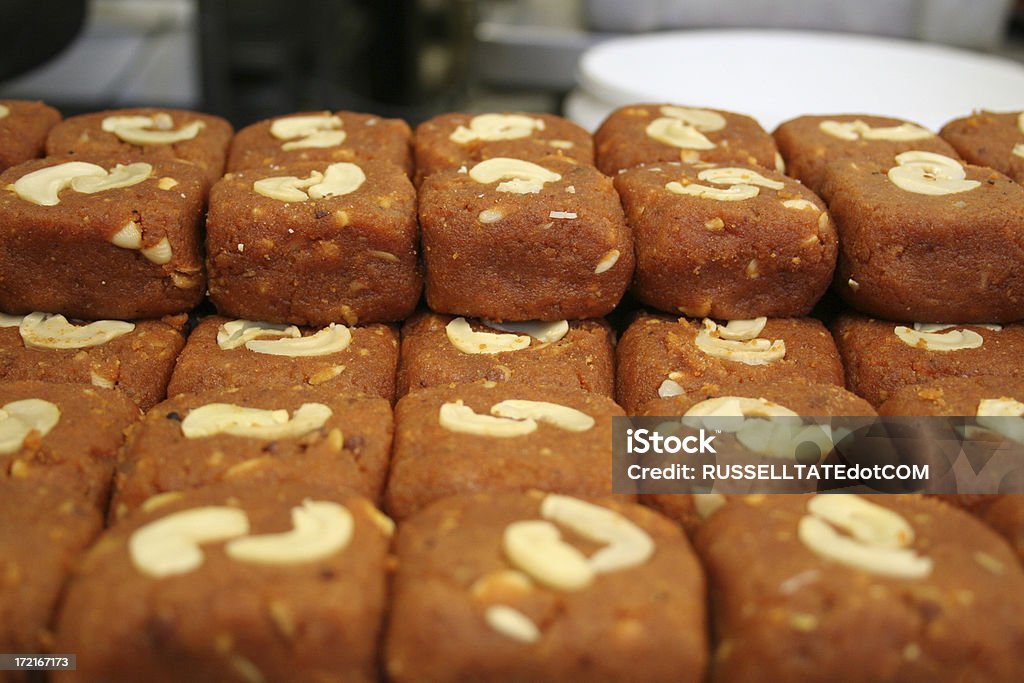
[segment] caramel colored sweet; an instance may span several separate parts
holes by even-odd
[[[286,166],[306,162],[352,162],[375,161],[389,162],[403,169],[408,176],[412,173],[411,130],[405,121],[356,112],[339,111],[335,112],[303,112],[261,121],[239,130],[232,141],[227,166],[228,172],[273,166]],[[271,131],[274,122],[300,116],[338,117],[341,125],[334,129],[345,133],[342,143],[324,146],[305,146],[304,137],[282,139],[274,136]],[[283,149],[286,144],[290,149]]]
[[[6,108],[7,114],[0,117],[0,171],[28,160],[42,156],[46,137],[52,127],[61,120],[61,115],[57,110],[39,101],[31,101],[0,99],[0,107]]]
[[[813,191],[820,193],[827,165],[845,159],[890,164],[897,154],[911,150],[924,150],[953,157],[957,156],[953,148],[933,132],[903,119],[863,114],[803,115],[784,122],[774,131],[773,136],[786,165],[787,174],[799,180]],[[860,122],[866,126],[863,130],[846,133],[850,139],[827,133],[821,126],[833,122],[847,126]],[[907,132],[902,136],[895,130],[887,134],[885,129],[897,129]],[[912,137],[914,139],[890,139],[894,137]],[[864,135],[868,128],[873,129]]]
[[[894,392],[878,409],[881,415],[906,416],[976,416],[979,408],[979,402],[985,399],[1010,398],[1024,403],[1024,377],[989,375],[966,377],[948,377],[902,387]]]
[[[617,349],[617,402],[632,414],[648,401],[659,397],[659,389],[665,381],[671,379],[686,393],[708,391],[719,385],[743,384],[749,382],[770,383],[784,381],[842,385],[843,369],[832,338],[821,323],[813,319],[768,319],[758,337],[772,341],[781,340],[785,343],[785,356],[763,365],[751,365],[706,354],[695,343],[702,321],[645,314],[638,317],[623,334]]]
[[[1024,668],[1024,573],[1005,543],[973,517],[936,501],[906,496],[865,496],[860,499],[898,515],[914,534],[903,551],[913,553],[915,570],[928,562],[929,571],[907,578],[882,572],[891,567],[880,544],[854,540],[845,529],[829,525],[843,539],[860,549],[855,554],[869,564],[862,568],[827,558],[801,540],[799,529],[812,498],[807,496],[748,496],[721,509],[702,526],[695,544],[710,578],[715,639],[713,682],[736,683],[783,681],[790,683],[831,680],[861,683],[888,681],[906,683],[973,681],[1004,683],[1019,681]],[[878,539],[893,533],[892,521],[879,521]]]
[[[983,514],[983,520],[1008,541],[1019,558],[1024,562],[1024,495],[1016,494],[1000,496]]]
[[[435,500],[458,493],[524,491],[534,489],[576,495],[610,495],[612,491],[612,417],[625,414],[610,399],[593,393],[567,388],[520,386],[505,383],[479,383],[428,388],[409,393],[395,407],[395,440],[393,460],[385,497],[385,505],[390,514],[401,520]],[[539,419],[533,432],[507,437],[457,431],[441,424],[441,410],[444,405],[461,403],[479,415],[489,416],[493,406],[510,399],[554,403],[580,412],[593,419],[593,426],[576,432]]]
[[[1024,318],[1024,188],[992,169],[953,163],[976,188],[950,194],[930,195],[901,189],[888,177],[895,162],[879,165],[844,160],[829,167],[822,190],[840,234],[840,250],[836,275],[837,291],[848,304],[863,313],[892,320],[927,322],[1008,322]]]
[[[266,387],[257,385],[239,389],[216,390],[177,396],[154,407],[129,435],[119,467],[111,513],[121,517],[155,494],[192,489],[220,482],[256,482],[273,488],[284,482],[295,482],[310,486],[320,484],[339,491],[348,489],[376,501],[383,489],[391,443],[391,410],[386,399],[342,397],[329,387]],[[302,404],[315,403],[327,406],[331,413],[324,423],[300,434],[275,437],[237,435],[223,432],[191,438],[184,434],[184,422],[197,408],[219,403],[266,410],[286,410],[292,420]]]
[[[720,110],[698,109],[700,113],[709,112],[715,117],[719,117],[724,125],[720,128],[710,130],[698,125],[696,130],[712,145],[706,149],[690,145],[681,147],[665,143],[647,134],[647,127],[660,118],[672,118],[671,111],[681,105],[665,104],[632,104],[613,111],[595,133],[594,139],[597,167],[606,174],[613,175],[619,171],[644,164],[671,161],[752,164],[768,168],[778,168],[779,157],[773,140],[757,121],[748,116]]]
[[[233,132],[231,125],[220,117],[190,111],[162,108],[134,108],[98,112],[71,117],[53,128],[46,140],[46,155],[51,156],[69,156],[88,159],[98,156],[142,160],[152,163],[175,160],[187,162],[200,168],[211,185],[224,173],[226,154]],[[103,130],[103,121],[113,117],[154,117],[162,114],[170,117],[169,131],[178,131],[198,122],[201,126],[193,138],[166,144],[134,144],[123,139],[117,133]],[[147,130],[161,130],[154,126]]]
[[[190,492],[132,516],[107,531],[87,554],[67,589],[58,622],[55,650],[79,653],[77,672],[53,674],[53,681],[83,683],[119,681],[173,682],[186,680],[207,683],[230,681],[347,681],[369,683],[377,681],[376,647],[385,606],[387,537],[381,514],[364,499],[323,488],[282,484],[272,488],[260,485],[219,486]],[[248,521],[248,538],[293,531],[293,511],[312,504],[342,505],[351,519],[351,535],[345,547],[303,558],[301,542],[289,553],[285,547],[274,554],[275,561],[264,563],[236,559],[229,551],[232,541],[220,540],[199,544],[200,563],[180,573],[158,576],[145,573],[136,561],[151,559],[149,553],[133,553],[132,544],[140,529],[176,514],[208,507],[225,508]],[[304,538],[311,545],[338,527],[315,525]]]
[[[633,240],[611,181],[591,166],[578,164],[564,157],[548,157],[535,163],[546,173],[554,173],[559,179],[544,182],[539,189],[522,193],[500,189],[508,181],[478,182],[471,167],[466,173],[454,169],[433,174],[420,186],[419,217],[422,228],[428,306],[437,312],[498,320],[543,320],[578,319],[607,315],[619,302],[633,273]]]
[[[982,346],[950,351],[941,351],[908,345],[894,333],[899,324],[846,313],[837,320],[834,327],[835,339],[845,366],[847,387],[876,406],[881,405],[903,387],[920,384],[948,377],[973,377],[987,375],[1018,378],[1022,376],[1021,358],[1024,353],[1024,324],[1005,325],[998,331],[975,325],[952,326],[940,333],[968,331],[981,337]]]
[[[466,353],[455,346],[446,332],[446,327],[454,317],[424,311],[406,321],[402,331],[402,351],[398,374],[398,392],[400,397],[413,390],[452,383],[466,383],[481,379],[514,384],[550,385],[578,388],[610,397],[614,394],[614,363],[613,334],[607,323],[600,319],[569,322],[569,330],[559,341],[547,342],[531,338],[527,348],[497,353]],[[468,323],[474,332],[507,334],[474,320]]]
[[[0,382],[0,410],[4,410],[4,443],[10,438],[12,405],[31,400],[40,400],[56,406],[58,419],[45,435],[35,428],[25,434],[19,447],[12,452],[0,454],[0,485],[34,486],[53,491],[99,510],[105,507],[117,453],[123,442],[125,429],[139,418],[139,409],[118,391],[87,386],[29,381]],[[8,527],[6,517],[0,527]]]
[[[200,302],[206,287],[201,255],[200,230],[207,189],[206,177],[192,164],[154,158],[149,161],[153,168],[148,178],[139,183],[88,194],[68,188],[59,193],[56,205],[41,205],[22,198],[11,186],[27,174],[69,162],[66,158],[50,157],[21,164],[0,174],[0,310],[13,314],[45,311],[85,319],[142,319],[186,312]],[[74,160],[93,163],[108,171],[126,160],[119,158],[78,157]],[[114,243],[124,230],[130,231],[137,241]]]
[[[537,161],[551,155],[562,156],[586,165],[594,165],[592,137],[586,130],[562,117],[541,113],[507,113],[476,115],[464,113],[445,113],[424,122],[417,127],[415,137],[416,173],[418,184],[427,176],[438,171],[468,166],[490,158],[507,157]],[[506,129],[491,134],[481,131],[482,135],[473,132],[474,123],[479,126],[490,118],[498,123],[507,122],[510,116],[517,120],[524,117],[530,121],[529,127],[513,131]]]
[[[183,315],[156,321],[138,321],[131,332],[100,345],[83,348],[58,349],[27,346],[16,326],[0,328],[0,381],[37,380],[54,383],[86,384],[104,388],[116,388],[146,411],[164,398],[176,358],[186,344],[181,331],[185,321]]]
[[[219,316],[208,316],[200,321],[189,337],[184,350],[179,357],[168,387],[168,396],[218,389],[237,388],[253,385],[267,387],[303,384],[327,388],[339,395],[378,397],[393,401],[395,396],[395,371],[398,358],[398,335],[394,327],[382,324],[350,327],[351,340],[347,348],[339,352],[313,356],[291,356],[256,353],[243,346],[225,350],[218,345],[217,336],[223,324],[232,319]],[[319,331],[307,328],[301,331],[306,338]],[[276,339],[280,337],[259,337],[259,339]]]
[[[503,536],[511,523],[541,519],[542,493],[522,494],[481,494],[449,498],[431,506],[402,525],[396,543],[398,569],[383,658],[389,680],[399,683],[419,682],[590,681],[597,681],[702,682],[707,660],[704,577],[686,540],[675,526],[655,513],[635,505],[601,500],[594,503],[613,510],[641,529],[655,544],[652,556],[638,565],[598,574],[589,586],[573,591],[551,588],[534,581],[503,553]],[[536,641],[527,642],[497,630],[487,619],[495,610],[514,609],[537,628]],[[559,526],[565,542],[591,557],[601,546]]]
[[[1022,121],[1023,112],[1012,112],[998,113],[983,110],[949,122],[942,129],[940,133],[943,138],[952,145],[961,156],[970,163],[993,168],[1020,183],[1024,182],[1024,125]]]
[[[745,166],[665,163],[639,167],[619,173],[614,179],[635,239],[637,264],[632,290],[641,302],[670,313],[730,319],[807,315],[831,282],[837,250],[836,232],[823,202],[800,184],[775,171]],[[731,192],[741,190],[745,199],[731,200]],[[689,189],[705,194],[682,194]]]
[[[256,181],[277,177],[307,178],[326,171],[328,163],[306,163],[271,169],[251,169],[228,174],[212,189],[207,224],[207,259],[210,276],[209,297],[223,316],[321,327],[333,322],[349,324],[399,321],[411,313],[419,299],[421,280],[417,259],[418,234],[414,187],[400,168],[384,161],[359,162],[358,166],[367,178],[356,190],[341,195],[288,201],[262,195],[253,188]]]

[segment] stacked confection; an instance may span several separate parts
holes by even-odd
[[[1020,682],[1024,677],[1024,509],[1017,497],[612,495],[612,423],[616,416],[1024,415],[1024,191],[1011,180],[1024,177],[1024,117],[983,113],[948,124],[941,137],[909,122],[868,116],[800,117],[770,135],[747,115],[676,105],[632,105],[612,114],[595,136],[556,116],[526,113],[437,116],[413,132],[404,121],[342,111],[289,114],[238,131],[214,116],[155,108],[104,112],[68,119],[40,103],[1,101],[0,129],[0,652],[77,654],[77,671],[49,675],[54,681],[681,681]],[[831,282],[849,310],[819,304]]]

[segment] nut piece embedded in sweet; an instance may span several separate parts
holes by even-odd
[[[817,205],[810,201],[805,199],[789,199],[782,202],[783,207],[795,210],[813,210],[817,212],[822,211]]]
[[[329,165],[325,170],[322,181],[309,187],[308,192],[309,197],[313,199],[320,199],[346,195],[358,190],[366,180],[366,176],[362,168],[352,162],[340,162]]]
[[[125,142],[139,146],[172,144],[195,138],[205,126],[205,122],[197,120],[184,125],[177,130],[173,129],[173,120],[169,114],[163,112],[150,116],[116,116],[106,117],[100,125],[103,131],[112,133]]]
[[[7,106],[0,104],[0,119],[4,118],[8,116],[10,112],[10,110]]]
[[[760,186],[775,190],[781,190],[785,187],[784,183],[770,179],[753,170],[740,167],[720,167],[701,170],[698,174],[698,179],[716,184],[738,185],[739,184]]]
[[[459,125],[449,137],[450,140],[459,144],[465,144],[475,141],[493,141],[518,139],[530,136],[535,131],[544,130],[545,124],[543,120],[519,114],[502,114],[490,113],[474,116],[467,127]]]
[[[351,541],[354,525],[352,514],[344,505],[331,501],[314,501],[306,498],[302,504],[291,509],[293,529],[283,533],[243,536],[229,541],[225,547],[225,553],[234,560],[242,562],[273,565],[289,565],[313,562],[324,559],[344,550]]]
[[[83,325],[73,325],[62,315],[35,312],[25,316],[19,326],[20,335],[26,347],[31,348],[56,349],[78,349],[99,346],[135,330],[135,323],[111,320],[102,320]]]
[[[685,392],[682,386],[676,381],[670,378],[667,378],[659,385],[658,392],[659,397],[664,398],[683,395]]]
[[[759,196],[760,189],[755,186],[742,184],[732,185],[727,188],[720,188],[694,183],[683,184],[677,181],[671,181],[664,186],[668,190],[676,194],[693,196],[704,199],[710,199],[720,201],[740,201]]]
[[[557,527],[550,522],[541,520],[526,520],[510,523],[503,533],[503,550],[511,563],[540,583],[554,589],[566,591],[576,591],[587,587],[594,580],[595,572],[585,555],[575,547],[564,542]]]
[[[527,335],[543,343],[554,343],[559,341],[569,332],[569,325],[567,320],[551,321],[531,321],[500,323],[487,320],[480,320],[484,325],[504,332]]]
[[[172,258],[172,249],[167,237],[162,237],[156,244],[139,250],[142,255],[150,261],[158,265],[163,265],[170,262]]]
[[[485,612],[485,620],[489,627],[507,637],[519,641],[527,643],[534,643],[540,639],[541,633],[538,627],[531,619],[521,612],[511,607],[503,605],[494,605],[487,608]]]
[[[92,174],[76,176],[71,179],[71,187],[74,191],[85,194],[93,194],[107,190],[123,188],[133,186],[146,180],[152,175],[152,165],[144,162],[139,162],[126,165],[118,164],[109,172],[101,176]]]
[[[693,494],[693,502],[695,510],[702,520],[707,520],[727,503],[726,499],[722,494],[716,493],[708,493],[704,494]]]
[[[603,255],[596,265],[594,270],[594,274],[601,274],[611,269],[618,261],[621,254],[618,249],[611,249]]]
[[[308,148],[323,148],[341,145],[347,137],[346,131],[341,130],[343,123],[340,117],[332,115],[327,111],[321,114],[278,118],[272,122],[270,132],[273,137],[285,141],[281,146],[283,151]]]
[[[990,399],[982,399],[979,403],[976,413],[978,426],[999,434],[1006,438],[1016,442],[1024,444],[1024,403],[1009,397],[1002,397]]]
[[[690,108],[667,105],[660,107],[659,111],[663,116],[680,120],[702,132],[711,132],[723,129],[727,124],[725,117],[718,113],[710,110],[695,108]]]
[[[237,508],[222,506],[206,506],[173,513],[139,528],[129,537],[128,548],[132,561],[138,571],[154,578],[159,578],[191,572],[201,566],[205,559],[200,544],[218,542],[246,535],[249,531],[249,521],[245,512]]]
[[[142,240],[142,236],[141,231],[136,222],[129,220],[124,226],[111,236],[110,240],[114,245],[124,249],[137,250],[141,248]]]
[[[251,340],[261,337],[284,337],[297,338],[301,337],[301,332],[296,326],[238,319],[224,323],[219,328],[217,334],[217,345],[222,350],[231,350],[245,345]]]
[[[895,578],[917,580],[926,578],[932,573],[933,563],[931,559],[920,555],[908,546],[914,541],[913,529],[901,515],[851,494],[837,494],[830,496],[817,495],[808,502],[808,513],[801,518],[798,525],[798,537],[807,548],[823,558],[872,573]],[[836,498],[842,500],[821,502],[820,498]],[[847,532],[851,536],[843,536],[837,529]]]
[[[727,325],[723,328],[710,319],[704,319],[700,330],[696,336],[694,342],[698,349],[707,355],[724,360],[742,363],[748,365],[765,365],[784,358],[786,353],[785,341],[781,339],[774,340],[746,337],[752,330],[757,329],[761,319],[756,319],[749,321],[738,321],[740,325],[730,330]],[[760,324],[759,334],[764,325]]]
[[[928,351],[948,352],[978,348],[983,345],[984,339],[980,334],[972,330],[964,329],[951,329],[954,325],[930,325],[915,323],[913,329],[903,326],[896,326],[893,333],[906,345]]]
[[[906,123],[895,126],[881,127],[873,127],[860,119],[850,122],[840,122],[832,120],[823,121],[818,125],[821,131],[833,137],[848,141],[854,141],[859,139],[872,140],[905,141],[912,141],[930,138],[936,136],[933,132],[910,123]]]
[[[10,402],[0,407],[0,454],[7,455],[18,452],[23,446],[27,436],[35,431],[41,438],[46,436],[60,420],[61,412],[58,406],[46,400],[33,398]]]
[[[493,405],[490,410],[491,414],[497,417],[523,420],[530,419],[539,422],[543,422],[567,431],[578,432],[586,431],[592,428],[596,422],[593,417],[573,408],[550,402],[513,399],[508,399]]]
[[[655,544],[649,534],[617,511],[564,495],[548,494],[541,505],[541,513],[544,518],[557,523],[591,541],[606,545],[587,559],[588,564],[595,573],[605,573],[629,569],[644,563],[653,555]]]
[[[13,327],[19,327],[25,316],[17,316],[0,313],[0,328]]]
[[[253,186],[253,191],[263,196],[284,202],[303,202],[309,200],[309,195],[303,190],[323,181],[323,173],[313,170],[307,178],[299,178],[295,176],[277,176],[265,178],[254,181]]]
[[[1013,155],[1024,158],[1024,143],[1019,143],[1014,146],[1012,153]]]
[[[534,163],[518,159],[503,157],[496,157],[476,164],[469,171],[469,176],[475,181],[482,184],[488,184],[500,181],[496,191],[520,194],[539,193],[545,184],[561,180],[561,175]]]
[[[660,117],[651,121],[645,128],[645,132],[648,137],[658,142],[677,148],[691,150],[707,150],[715,148],[717,145],[709,139],[697,128],[677,118],[667,117]]]
[[[204,438],[220,434],[269,440],[300,437],[321,428],[333,414],[332,408],[320,403],[304,403],[289,417],[287,409],[271,410],[254,408],[225,403],[212,403],[190,410],[179,426],[185,438]]]
[[[87,176],[96,177],[103,177],[107,175],[107,171],[98,165],[85,162],[73,161],[51,166],[26,174],[13,183],[13,190],[22,199],[41,206],[54,206],[60,203],[59,195],[61,191],[69,187],[74,179]]]
[[[899,154],[895,158],[897,165],[889,169],[887,175],[890,181],[902,190],[924,195],[937,196],[960,193],[975,189],[981,185],[980,181],[966,179],[966,172],[963,166],[956,160],[940,154],[922,151],[910,151]]]
[[[531,338],[528,334],[500,334],[474,331],[464,317],[458,317],[449,322],[445,329],[447,338],[454,347],[465,354],[492,354],[522,350],[530,346]]]
[[[522,436],[536,431],[538,425],[535,420],[529,418],[520,420],[477,413],[460,401],[444,403],[439,410],[438,418],[440,426],[450,431],[488,437],[507,438]]]
[[[322,329],[312,335],[304,337],[288,337],[270,340],[261,340],[253,339],[245,342],[245,347],[252,352],[269,355],[299,357],[313,357],[327,355],[343,351],[350,345],[352,337],[350,330],[345,326],[332,323],[327,327]]]
[[[763,330],[767,322],[767,317],[762,316],[754,319],[736,319],[728,321],[725,325],[716,325],[715,330],[722,339],[745,341],[757,338]]]

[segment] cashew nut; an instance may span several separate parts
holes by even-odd
[[[199,546],[205,543],[212,543],[246,535],[249,531],[249,521],[245,512],[237,508],[222,506],[206,506],[177,512],[152,522],[136,530],[129,539],[129,551],[134,565],[140,572],[156,578],[188,573],[202,565],[204,556]]]
[[[701,170],[698,174],[698,179],[717,184],[740,185],[753,185],[760,186],[775,190],[781,190],[785,187],[784,183],[770,179],[753,170],[740,167],[721,167]]]
[[[350,345],[352,337],[350,330],[345,326],[331,323],[328,327],[324,328],[312,335],[304,337],[281,338],[272,340],[250,340],[245,342],[245,347],[252,352],[270,355],[298,357],[311,357],[327,355],[343,351]]]
[[[655,141],[682,149],[701,150],[714,149],[717,145],[709,139],[697,128],[677,118],[667,117],[660,117],[651,121],[645,128],[646,135]]]
[[[139,250],[142,255],[150,261],[158,265],[162,265],[170,262],[172,258],[172,249],[167,237],[162,237],[156,244]]]
[[[47,206],[53,206],[59,203],[59,193],[71,185],[72,180],[78,177],[87,176],[102,177],[107,175],[107,171],[96,164],[75,161],[50,166],[27,174],[19,178],[13,185],[14,192],[22,199],[38,205]]]
[[[594,268],[594,274],[601,274],[611,269],[618,261],[621,255],[619,249],[611,249],[603,255]]]
[[[142,240],[142,233],[138,226],[135,222],[130,220],[124,226],[111,236],[110,240],[114,245],[124,249],[137,250],[141,248]]]
[[[301,507],[292,508],[291,513],[293,528],[289,531],[275,534],[247,535],[233,539],[226,544],[225,551],[228,556],[237,561],[260,564],[285,565],[314,562],[331,556],[345,549],[351,541],[354,525],[352,514],[344,505],[330,501],[314,501],[306,498]]]
[[[506,192],[518,194],[539,193],[546,183],[561,180],[561,175],[534,163],[518,159],[503,157],[497,157],[480,162],[469,169],[469,176],[475,181],[482,184],[488,184],[504,180],[498,184],[496,190],[500,192]]]
[[[328,166],[323,173],[313,170],[307,178],[299,178],[295,176],[279,176],[260,179],[253,182],[253,191],[264,196],[284,202],[304,202],[310,199],[320,199],[345,195],[358,190],[366,180],[365,174],[358,165],[347,162],[339,162]]]
[[[303,202],[309,200],[309,195],[303,190],[323,181],[323,173],[313,170],[307,178],[299,178],[295,176],[278,176],[265,178],[254,181],[252,188],[257,194],[284,202]]]
[[[682,386],[676,381],[670,378],[667,378],[659,385],[658,392],[659,397],[664,398],[683,395],[685,392]]]
[[[710,319],[704,319],[700,330],[695,338],[695,344],[700,351],[712,357],[748,365],[765,365],[784,358],[786,353],[785,341],[781,339],[771,340],[760,338],[749,338],[741,341],[736,335],[748,334],[757,327],[759,320],[743,321],[741,325],[730,330],[726,325],[724,335],[723,329]],[[725,335],[734,336],[729,338]]]
[[[296,116],[275,119],[271,125],[270,132],[273,137],[285,141],[281,147],[283,151],[307,148],[325,148],[341,145],[347,137],[346,131],[341,130],[343,123],[340,117],[332,115],[328,112],[316,115]]]
[[[69,323],[64,316],[38,312],[25,315],[19,327],[21,337],[26,347],[52,349],[77,349],[98,346],[131,332],[135,329],[134,323],[110,320],[102,320],[79,326]]]
[[[40,438],[45,437],[59,421],[61,412],[58,406],[46,400],[33,398],[10,402],[0,407],[0,454],[6,455],[14,453],[21,449],[27,436],[33,432],[37,432]]]
[[[1001,397],[994,399],[982,399],[979,403],[976,414],[978,425],[984,428],[997,433],[1015,442],[1024,443],[1024,403],[1009,397]]]
[[[940,154],[922,151],[910,151],[899,154],[895,158],[897,165],[888,170],[887,176],[894,185],[906,191],[924,195],[937,196],[965,192],[975,189],[981,185],[980,181],[966,179],[966,172],[963,166],[956,160]]]
[[[127,165],[117,164],[109,173],[105,171],[103,176],[90,174],[72,177],[70,185],[74,191],[85,194],[93,194],[108,190],[133,186],[146,180],[151,176],[153,168],[151,164],[143,162],[138,162]]]
[[[243,320],[239,319],[224,323],[218,328],[217,337],[217,343],[220,349],[229,350],[237,348],[256,338],[269,336],[298,338],[302,336],[300,330],[295,326],[272,324],[267,322]]]
[[[530,618],[521,612],[511,607],[503,605],[494,605],[487,608],[485,615],[485,621],[492,629],[511,639],[529,643],[537,642],[540,638],[541,633],[538,627]]]
[[[720,114],[710,110],[667,105],[660,107],[660,112],[663,116],[680,120],[702,132],[711,132],[723,129],[727,124],[726,119]]]
[[[728,321],[725,325],[716,325],[714,331],[723,339],[744,341],[757,338],[763,330],[767,322],[767,317],[762,316],[754,319],[736,319]]]
[[[176,130],[172,130],[173,120],[169,114],[162,112],[151,116],[116,116],[106,117],[102,122],[101,126],[102,130],[112,133],[125,142],[139,146],[172,144],[195,138],[205,126],[205,122],[197,120],[183,126]]]
[[[703,400],[690,407],[683,415],[682,423],[694,428],[706,427],[729,433],[739,432],[747,423],[747,418],[767,417],[779,419],[792,418],[796,424],[802,424],[798,414],[788,408],[767,399],[735,396],[723,396]]]
[[[358,165],[348,162],[340,162],[329,165],[326,169],[322,181],[309,187],[308,194],[311,199],[319,199],[347,195],[359,189],[367,179],[364,172]]]
[[[782,201],[782,205],[786,208],[796,210],[813,210],[817,212],[821,211],[819,207],[811,201],[803,199],[791,199]]]
[[[17,316],[0,313],[0,328],[13,327],[19,327],[25,316]]]
[[[967,329],[948,329],[954,326],[934,326],[915,323],[913,329],[903,326],[896,326],[893,333],[904,343],[909,346],[929,351],[947,352],[979,348],[984,344],[984,338],[975,331]]]
[[[733,185],[727,188],[718,188],[696,183],[689,183],[685,185],[677,181],[672,181],[665,185],[666,189],[676,194],[693,196],[704,199],[710,199],[720,201],[741,201],[758,196],[760,189],[755,186],[743,184]]]
[[[557,403],[514,399],[508,399],[493,405],[490,410],[491,415],[501,418],[508,418],[520,420],[532,420],[546,423],[567,431],[578,432],[586,431],[592,428],[596,422],[594,418],[578,410]]]
[[[8,116],[10,112],[10,110],[7,106],[0,104],[0,119],[2,119]]]
[[[470,407],[466,406],[460,401],[444,403],[439,410],[439,424],[450,431],[488,437],[508,438],[526,435],[537,430],[537,422],[530,418],[519,420],[475,413]]]
[[[461,352],[469,354],[492,354],[522,350],[530,346],[531,340],[530,335],[502,334],[474,331],[464,317],[458,317],[449,322],[446,326],[446,335],[452,345]]]
[[[833,137],[848,141],[854,141],[862,138],[868,140],[911,141],[934,137],[934,133],[921,127],[908,123],[886,127],[873,127],[860,119],[850,122],[840,122],[832,120],[823,121],[818,125],[821,131]]]
[[[220,434],[269,440],[300,437],[321,428],[333,414],[332,408],[320,403],[303,403],[289,419],[288,410],[270,410],[247,407],[224,403],[212,403],[190,410],[179,426],[185,438],[203,438]]]
[[[606,545],[588,558],[587,562],[595,574],[626,570],[646,562],[654,552],[654,542],[650,535],[624,516],[616,511],[565,495],[548,494],[541,504],[541,516],[568,528],[586,539]]]
[[[1014,146],[1012,153],[1013,155],[1024,158],[1024,143],[1019,143]]]
[[[593,581],[595,572],[587,558],[581,551],[563,541],[557,527],[550,522],[541,520],[525,520],[511,523],[506,528],[503,535],[503,549],[510,562],[542,584],[558,590],[574,591],[584,589]]]
[[[535,130],[539,131],[544,130],[545,124],[543,120],[517,114],[499,114],[491,113],[474,116],[471,120],[468,128],[460,124],[448,138],[459,144],[466,144],[473,141],[493,141],[518,139],[530,136]]]
[[[480,320],[484,325],[504,332],[527,335],[543,343],[555,343],[562,339],[569,331],[568,321],[562,320],[550,322],[540,321],[533,321],[498,323],[486,320]]]

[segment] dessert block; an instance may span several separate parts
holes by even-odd
[[[42,156],[47,135],[53,126],[60,122],[61,116],[57,110],[39,101],[0,99],[0,171],[28,160]]]
[[[945,140],[949,142],[964,159],[973,164],[990,167],[1010,177],[1019,183],[1024,182],[1024,112],[1000,112],[978,111],[969,116],[953,120],[945,125],[940,133]]]

